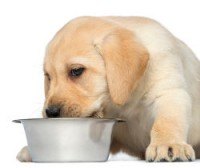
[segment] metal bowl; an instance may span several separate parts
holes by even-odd
[[[78,161],[82,162],[89,161],[107,161],[109,154],[110,147],[111,141],[111,137],[113,125],[118,122],[123,120],[117,119],[106,119],[84,118],[52,118],[50,119],[25,119],[15,120],[12,122],[22,123],[24,127],[26,135],[28,145],[28,149],[32,158],[32,161],[37,162],[69,162]]]

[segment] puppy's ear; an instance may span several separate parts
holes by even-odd
[[[133,91],[136,87],[138,81],[143,74],[147,65],[148,60],[149,56],[147,51],[137,40],[132,32],[128,30],[124,29],[117,29],[105,36],[100,45],[96,45],[97,50],[103,58],[105,62],[107,77],[108,86],[111,98],[115,104],[121,105],[125,104],[127,100],[130,96]]]

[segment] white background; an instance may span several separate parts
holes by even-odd
[[[159,21],[175,35],[187,43],[200,59],[200,5],[197,0],[119,0],[31,0],[1,0],[0,3],[0,137],[0,167],[78,167],[118,167],[127,166],[132,167],[137,166],[141,167],[160,166],[166,167],[189,166],[200,166],[199,162],[189,163],[170,163],[150,164],[140,161],[123,161],[122,155],[117,157],[118,161],[111,161],[104,163],[77,163],[53,164],[19,163],[15,157],[20,148],[26,144],[24,133],[21,125],[14,124],[10,121],[17,118],[38,117],[41,111],[44,98],[43,89],[43,76],[42,67],[45,48],[48,42],[53,36],[66,22],[75,17],[85,15],[134,15],[144,16],[153,18]]]

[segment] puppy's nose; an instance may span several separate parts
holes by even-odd
[[[58,106],[50,106],[46,109],[46,113],[47,117],[54,118],[55,117],[59,117],[60,116],[60,112],[61,108]]]

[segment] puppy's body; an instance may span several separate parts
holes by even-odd
[[[179,118],[176,113],[176,105],[172,104],[167,104],[171,96],[173,98],[177,96],[176,93],[179,90],[184,90],[189,94],[190,100],[185,100],[189,98],[182,97],[178,97],[177,106],[185,106],[186,101],[190,101],[192,107],[191,111],[187,111],[189,116],[191,112],[191,117],[188,117],[188,130],[187,142],[197,147],[200,142],[200,124],[200,82],[200,63],[189,48],[182,42],[173,36],[164,28],[156,22],[148,19],[131,17],[129,18],[110,17],[109,19],[134,32],[141,42],[148,50],[150,54],[150,57],[148,65],[144,75],[140,81],[136,89],[126,105],[122,108],[115,108],[115,106],[109,104],[106,110],[108,116],[122,117],[126,119],[129,127],[123,126],[116,126],[114,133],[117,142],[125,145],[125,150],[129,150],[141,157],[144,156],[145,150],[150,142],[150,132],[155,119],[158,112],[154,106],[153,107],[154,102],[166,92],[170,94],[166,99],[166,108],[168,115],[173,115]],[[175,118],[171,118],[171,120],[166,120],[166,122],[174,122]],[[115,144],[113,148],[117,148]],[[124,139],[128,140],[125,143]],[[168,132],[168,130],[164,130],[164,131]]]
[[[90,116],[95,112],[104,112],[106,117],[119,117],[127,120],[126,124],[117,124],[114,129],[113,134],[113,142],[111,152],[117,152],[123,150],[131,154],[144,158],[146,153],[146,159],[150,161],[160,161],[164,160],[169,161],[181,160],[186,161],[196,159],[191,145],[196,149],[196,156],[200,157],[198,146],[200,145],[200,104],[200,64],[190,49],[184,44],[170,33],[158,23],[150,19],[138,17],[81,17],[70,22],[59,31],[49,45],[47,51],[44,68],[47,75],[45,79],[45,92],[46,98],[44,109],[54,104],[62,106],[60,117],[73,116],[83,117]],[[84,67],[85,70],[81,76],[75,77],[69,76],[74,67]],[[46,116],[45,112],[42,113]]]

